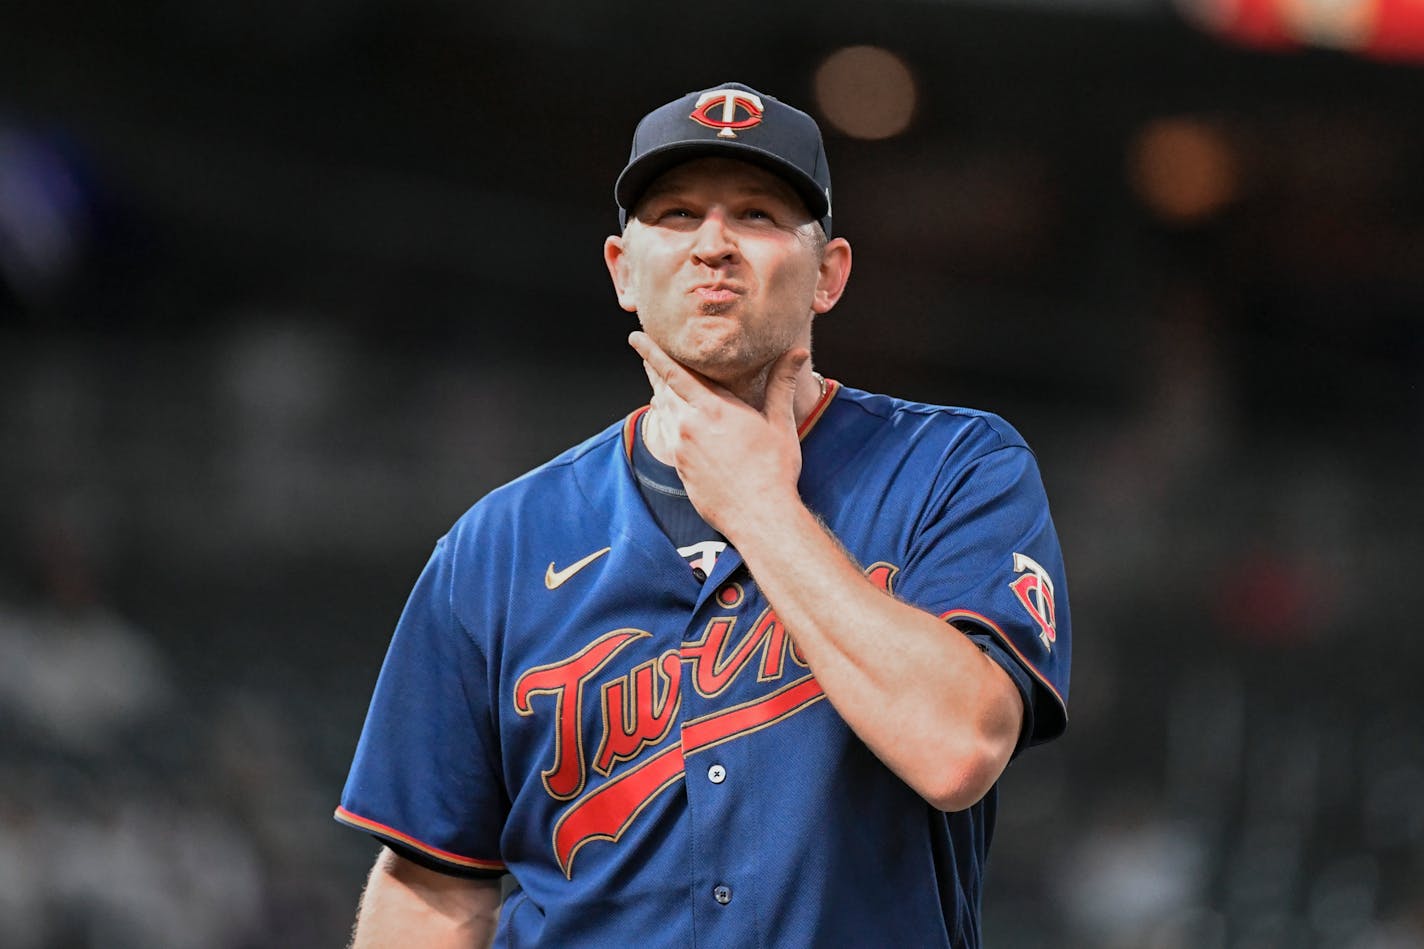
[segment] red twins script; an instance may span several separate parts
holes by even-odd
[[[541,775],[548,794],[559,801],[575,799],[558,820],[553,831],[554,852],[567,877],[572,877],[572,862],[580,847],[593,840],[617,841],[644,807],[685,774],[685,757],[764,728],[805,709],[825,696],[812,674],[803,675],[759,698],[681,723],[681,739],[652,754],[580,797],[588,781],[583,722],[586,701],[595,701],[601,710],[602,732],[591,768],[607,778],[617,765],[639,758],[645,749],[661,744],[678,721],[684,673],[701,696],[711,699],[725,691],[760,650],[757,682],[780,682],[789,661],[804,669],[807,665],[776,615],[767,608],[734,645],[737,615],[711,618],[699,640],[671,649],[619,676],[605,679],[594,694],[592,682],[624,648],[653,634],[633,628],[611,630],[568,659],[527,670],[515,684],[514,707],[520,716],[534,715],[534,696],[544,696],[541,709],[553,712],[556,738],[554,761]],[[888,594],[898,567],[880,561],[865,570],[866,578]],[[742,589],[733,583],[719,592],[718,603],[731,610],[742,602]]]

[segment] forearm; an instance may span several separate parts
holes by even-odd
[[[1001,774],[1017,742],[1023,716],[1023,702],[1009,675],[970,641],[933,616],[897,600],[873,586],[803,504],[795,488],[802,465],[796,419],[804,418],[816,399],[806,348],[789,348],[768,371],[764,405],[758,409],[675,362],[644,334],[636,332],[629,340],[644,358],[654,393],[655,424],[648,425],[650,451],[676,467],[698,512],[724,535],[741,554],[776,613],[797,644],[833,706],[872,751],[923,798],[943,810],[960,810],[978,801]]]
[[[1016,744],[1022,720],[1022,700],[1008,675],[969,639],[935,617],[878,590],[797,498],[768,506],[731,538],[778,616],[793,637],[832,704],[861,739],[895,773],[929,802],[946,811],[964,809],[980,799],[1002,772]]]
[[[384,848],[375,862],[362,898],[351,949],[392,949],[403,946],[418,946],[436,949],[483,949],[492,943],[499,911],[500,891],[498,881],[457,878],[427,870]]]

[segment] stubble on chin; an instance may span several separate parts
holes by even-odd
[[[769,361],[756,358],[730,347],[723,350],[695,352],[669,353],[676,361],[728,390],[743,401],[759,409],[764,405],[767,381],[774,358]]]
[[[699,333],[684,338],[680,332],[658,342],[672,359],[687,368],[726,388],[744,401],[759,408],[764,403],[766,383],[771,366],[780,352],[768,353],[758,352],[770,341],[749,339],[736,332],[726,337],[719,333],[706,338]],[[694,312],[699,316],[720,317],[734,311],[743,301],[699,301]]]

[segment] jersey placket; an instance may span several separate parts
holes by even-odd
[[[705,677],[713,670],[705,668],[719,658],[730,659],[764,604],[734,550],[728,547],[703,587],[683,640],[684,673],[681,681],[683,715],[679,727],[683,747],[690,847],[690,902],[694,946],[756,946],[761,944],[755,898],[755,848],[746,845],[760,838],[754,796],[758,790],[741,741],[735,739],[705,744],[697,737],[717,715],[753,694],[743,687],[747,676],[755,681],[755,672],[743,668],[730,675],[722,689],[709,697],[699,686],[699,665]],[[716,657],[698,652],[694,646],[725,630],[724,646]],[[753,650],[745,659],[749,666],[760,652]]]

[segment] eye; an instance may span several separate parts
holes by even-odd
[[[694,220],[696,216],[693,211],[686,207],[673,205],[657,212],[657,220],[664,223],[673,224]]]

